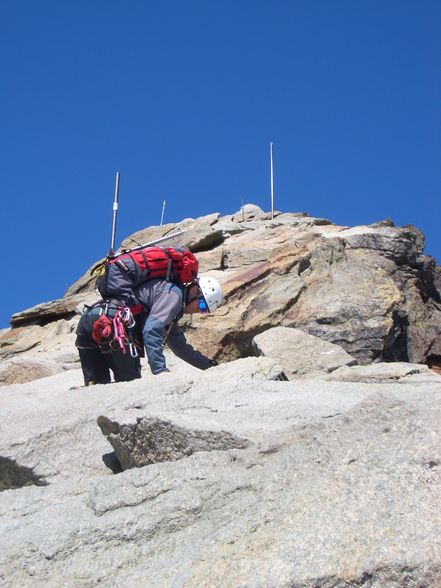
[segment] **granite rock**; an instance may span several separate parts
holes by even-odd
[[[423,383],[428,381],[441,382],[441,377],[433,372],[425,365],[400,362],[390,362],[386,363],[378,363],[365,366],[344,366],[339,368],[327,376],[326,380],[332,381],[373,383],[377,382],[386,383],[393,383],[397,382],[405,384],[409,383],[412,384],[416,381]],[[417,379],[412,377],[418,375]]]
[[[257,354],[272,358],[279,363],[288,379],[298,376],[332,372],[343,366],[351,366],[357,363],[355,359],[338,346],[308,334],[298,329],[283,327],[274,327],[254,337],[253,342],[253,348]]]
[[[413,226],[395,227],[391,221],[356,227],[338,226],[325,219],[311,217],[304,213],[275,213],[274,218],[251,203],[242,211],[222,217],[217,213],[176,223],[144,229],[125,239],[122,245],[126,247],[167,235],[182,229],[187,232],[165,244],[188,246],[199,255],[201,272],[219,279],[225,291],[225,305],[208,317],[187,317],[181,322],[191,343],[222,362],[253,355],[252,339],[262,332],[277,326],[296,328],[342,348],[360,364],[366,365],[377,362],[403,362],[439,364],[441,356],[441,301],[439,269],[433,259],[423,254],[424,236]],[[72,286],[63,300],[38,306],[14,317],[14,328],[9,332],[0,334],[0,358],[7,359],[18,353],[31,353],[52,336],[54,346],[59,335],[54,330],[41,330],[65,320],[63,328],[74,328],[78,310],[72,301],[79,294],[91,300],[99,298],[93,291],[93,282],[88,275]]]
[[[441,487],[440,447],[441,381],[427,381],[423,372],[413,374],[413,384],[378,380],[373,383],[326,381],[319,378],[290,381],[274,380],[277,371],[268,358],[249,358],[193,375],[156,377],[147,374],[135,382],[71,389],[82,379],[78,369],[30,383],[1,388],[0,417],[14,425],[0,430],[2,452],[0,489],[0,584],[10,586],[136,585],[145,577],[157,587],[313,586],[317,587],[369,585],[373,588],[400,588],[404,586],[437,586],[441,581],[441,527],[438,515]],[[103,461],[118,471],[108,452],[112,448],[96,426],[96,417],[105,414],[111,427],[116,414],[150,423],[170,423],[163,447],[172,447],[171,455],[159,451],[161,460],[114,475]],[[192,446],[195,431],[224,432],[220,446]],[[155,426],[146,428],[146,436],[160,445],[161,436]],[[176,461],[173,449],[184,449]]]
[[[56,374],[64,371],[62,365],[54,361],[33,359],[28,357],[16,357],[8,361],[0,363],[0,385],[19,384],[35,380]]]

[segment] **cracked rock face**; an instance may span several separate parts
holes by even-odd
[[[290,381],[277,379],[282,370],[269,357],[247,358],[208,370],[158,378],[146,373],[137,381],[80,389],[80,370],[0,389],[0,417],[15,426],[0,429],[2,485],[0,495],[0,586],[136,586],[141,578],[154,578],[154,586],[200,587],[275,586],[401,588],[405,586],[438,586],[441,582],[441,526],[438,514],[441,495],[441,378],[423,366],[404,364],[342,367],[323,377]],[[101,461],[113,447],[122,461],[146,457],[146,464],[127,462],[129,469],[115,475]],[[353,381],[338,381],[339,371],[345,379],[352,369]]]
[[[165,461],[175,461],[199,451],[222,451],[235,448],[242,449],[247,446],[246,440],[239,439],[225,431],[187,430],[172,423],[154,418],[139,418],[133,423],[120,424],[103,416],[99,416],[97,420],[99,427],[114,449],[117,458],[123,470],[135,467],[139,467]]]

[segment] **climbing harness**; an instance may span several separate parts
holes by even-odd
[[[94,306],[86,311],[90,314],[99,316],[92,326],[92,340],[100,347],[107,346],[112,350],[120,349],[123,354],[126,354],[128,348],[130,355],[134,358],[139,356],[138,348],[140,347],[129,331],[135,327],[135,319],[130,309],[125,306],[118,306],[108,301]]]

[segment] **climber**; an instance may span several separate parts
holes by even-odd
[[[177,356],[195,367],[204,370],[217,364],[214,360],[210,359],[194,349],[187,341],[177,322],[183,314],[205,313],[214,311],[222,302],[222,290],[220,285],[214,278],[202,277],[189,285],[184,286],[159,278],[146,281],[134,290],[135,297],[140,304],[129,310],[116,300],[102,300],[91,307],[87,307],[78,324],[76,341],[86,386],[96,383],[110,383],[110,369],[116,381],[128,381],[141,377],[140,355],[143,355],[141,341],[143,341],[151,371],[156,375],[168,372],[162,346],[166,343]]]

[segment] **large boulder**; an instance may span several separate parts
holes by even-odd
[[[238,211],[232,215],[231,220],[234,222],[243,222],[256,219],[257,218],[262,217],[266,214],[259,206],[252,204],[244,204],[239,211]]]
[[[362,363],[382,360],[423,362],[431,355],[438,356],[441,352],[440,339],[436,325],[441,319],[440,293],[436,286],[435,275],[436,266],[433,259],[422,255],[424,239],[421,233],[413,227],[370,227],[346,229],[339,232],[323,234],[322,242],[310,257],[311,269],[309,276],[305,276],[305,294],[287,314],[283,324],[301,327],[312,334],[341,345]]]
[[[327,341],[339,344],[361,363],[384,360],[421,362],[441,355],[439,330],[440,318],[440,297],[436,279],[436,267],[432,259],[422,255],[422,235],[412,227],[359,227],[352,230],[333,226],[314,225],[309,231],[287,223],[266,226],[262,222],[262,228],[234,236],[223,244],[220,267],[228,301],[227,311],[218,313],[218,320],[209,321],[214,330],[220,332],[222,322],[229,334],[224,338],[208,335],[219,357],[231,358],[250,353],[249,342],[253,335],[269,327],[278,325],[298,327]],[[197,344],[199,323],[194,322],[195,327],[189,331]],[[282,294],[289,291],[293,294],[288,297]]]
[[[338,241],[330,246],[326,243],[318,247],[311,256],[311,272],[303,278],[306,286],[297,303],[291,307],[285,315],[282,324],[288,326],[296,326],[318,337],[341,346],[362,363],[369,363],[384,356],[390,348],[395,348],[398,335],[395,331],[398,311],[404,300],[404,295],[390,274],[377,264],[374,257],[340,249]]]
[[[206,346],[210,353],[220,359],[229,360],[252,354],[251,341],[254,336],[272,327],[279,326],[299,328],[328,342],[340,345],[361,364],[383,361],[436,362],[441,355],[441,304],[436,265],[432,259],[422,255],[422,234],[412,227],[394,227],[381,222],[379,226],[348,228],[331,225],[311,224],[310,217],[279,215],[273,221],[261,220],[259,226],[230,236],[221,246],[209,252],[206,268],[223,284],[227,304],[210,317],[186,319],[185,327],[192,342],[197,346]]]
[[[329,343],[298,329],[283,327],[274,327],[254,337],[252,344],[257,355],[262,355],[271,358],[279,363],[288,379],[298,376],[332,372],[343,366],[356,365],[356,360],[347,353],[340,346]]]
[[[32,381],[59,373],[64,371],[63,366],[54,361],[17,357],[7,361],[0,363],[0,385],[19,384]]]

